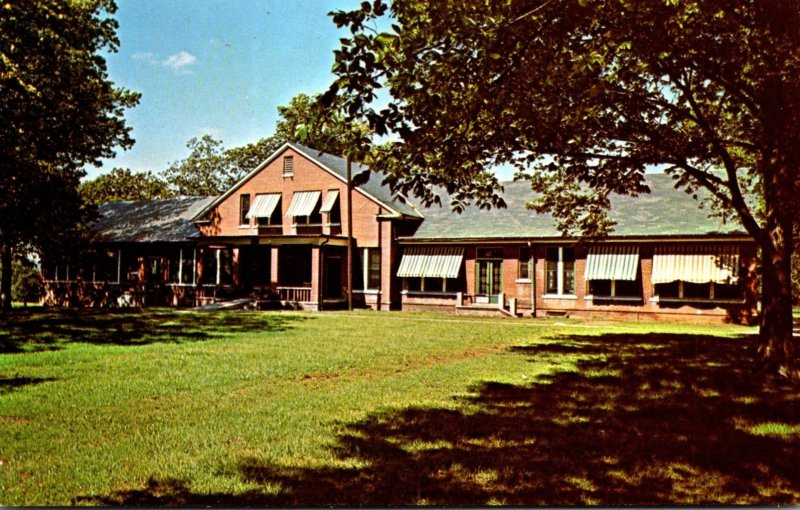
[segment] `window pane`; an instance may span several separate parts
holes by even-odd
[[[486,294],[488,291],[488,276],[487,263],[479,263],[477,264],[478,268],[478,275],[477,290],[477,294]]]
[[[158,283],[163,282],[164,279],[162,270],[161,259],[159,258],[148,258],[147,263],[147,277],[148,281],[154,283]]]
[[[530,251],[528,247],[520,248],[519,258],[518,273],[518,279],[529,279],[530,277],[529,265],[530,261]]]
[[[589,280],[589,290],[592,295],[597,296],[606,296],[606,297],[611,295],[611,280]]]
[[[546,265],[546,293],[551,294],[558,294],[557,266],[557,261],[548,259]]]
[[[247,217],[250,207],[250,194],[242,194],[240,197],[240,225],[245,225],[249,224],[249,220]]]
[[[451,293],[460,292],[464,292],[466,288],[465,282],[464,278],[458,277],[460,278],[448,278],[446,282],[446,286],[447,292]]]
[[[697,283],[684,282],[684,298],[691,298],[708,299],[710,296],[710,284],[708,283],[697,284]]]
[[[232,260],[230,252],[226,249],[219,249],[220,257],[220,284],[232,284]]]
[[[179,279],[180,259],[180,251],[176,251],[171,254],[168,261],[169,263],[169,283],[180,283]]]
[[[679,294],[679,282],[677,281],[661,284],[655,284],[655,293],[660,297],[673,298],[677,298]]]
[[[201,283],[206,284],[216,284],[216,276],[217,258],[216,256],[217,250],[213,249],[205,249],[203,253],[203,262]]]
[[[369,248],[368,251],[369,256],[368,275],[368,289],[379,289],[381,281],[380,268],[380,250],[377,248]]]
[[[573,261],[563,261],[563,293],[566,294],[571,295],[575,293],[574,263],[574,258]],[[564,251],[566,255],[566,248]],[[573,258],[574,256],[574,250],[573,252]]]
[[[476,252],[477,258],[481,259],[496,258],[502,258],[502,250],[495,248],[478,248]]]
[[[123,276],[122,274],[123,281],[134,282],[139,280],[139,262],[138,257],[131,255],[125,255],[123,250],[123,262],[122,266],[123,270]]]
[[[564,247],[562,253],[562,258],[565,263],[568,262],[574,262],[575,260],[575,249],[571,247],[567,248],[568,247]]]
[[[550,247],[552,248],[547,248],[546,253],[546,259],[549,263],[551,261],[555,262],[558,262],[559,258],[559,250],[558,248],[554,248]]]
[[[188,284],[192,284],[194,280],[195,265],[194,262],[194,250],[185,249],[183,253],[183,258],[182,281],[179,283]]]
[[[405,284],[404,288],[409,291],[415,292],[416,291],[420,291],[421,287],[421,278],[416,277],[410,278],[405,278]]]
[[[96,268],[96,281],[116,281],[117,275],[117,252],[112,250],[104,250],[99,253]]]
[[[639,280],[630,281],[626,280],[618,280],[615,284],[616,296],[627,297],[642,297],[642,288],[641,281]]]

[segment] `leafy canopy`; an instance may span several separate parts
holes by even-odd
[[[113,0],[30,0],[0,3],[0,252],[7,258],[12,248],[23,246],[41,249],[46,246],[70,243],[76,237],[90,213],[78,195],[79,180],[85,173],[82,168],[88,164],[98,165],[101,158],[114,156],[114,147],[128,148],[134,143],[123,116],[124,109],[137,105],[139,95],[114,85],[109,78],[102,52],[115,52],[119,44],[116,34],[118,26],[112,16],[117,8]],[[4,308],[10,307],[11,263],[3,268],[0,299]]]
[[[279,119],[273,135],[244,146],[224,150],[222,142],[209,135],[189,140],[187,147],[190,151],[189,157],[172,163],[165,173],[165,177],[174,193],[181,195],[207,196],[220,194],[229,188],[286,142],[300,142],[321,151],[336,154],[343,154],[349,146],[348,140],[363,138],[367,132],[367,126],[362,122],[353,123],[327,116],[321,110],[317,96],[311,96],[301,93],[294,97],[287,106],[278,106]]]
[[[323,104],[342,107],[348,119],[365,119],[378,135],[393,131],[399,139],[377,152],[377,166],[389,173],[393,188],[421,196],[426,203],[439,201],[433,187],[442,185],[451,195],[455,210],[472,200],[482,206],[503,205],[498,181],[486,168],[499,163],[514,163],[537,194],[529,206],[540,212],[550,211],[564,234],[602,236],[614,229],[607,215],[611,194],[635,195],[649,191],[644,176],[647,166],[660,164],[675,180],[676,186],[696,195],[703,189],[716,213],[737,219],[759,245],[762,264],[760,353],[778,372],[800,380],[800,343],[792,334],[791,295],[791,257],[794,243],[793,230],[800,208],[800,9],[796,0],[511,0],[500,2],[481,0],[395,0],[389,9],[383,0],[372,0],[353,11],[332,13],[335,24],[351,30],[335,54],[337,79],[323,97]],[[391,103],[379,111],[374,105],[379,87],[388,87]],[[389,14],[395,21],[391,33],[377,33],[375,21]]]
[[[502,205],[496,180],[485,168],[502,163],[515,163],[532,181],[534,190],[542,194],[535,206],[555,213],[564,232],[602,234],[613,226],[604,216],[610,193],[635,194],[648,191],[643,176],[648,165],[663,165],[688,192],[707,188],[718,210],[733,213],[752,234],[760,234],[762,226],[744,201],[745,192],[760,190],[764,169],[772,162],[797,156],[786,147],[798,147],[798,30],[797,2],[769,2],[645,0],[517,1],[448,0],[439,2],[399,0],[390,9],[378,0],[363,3],[357,11],[333,13],[334,22],[352,30],[336,53],[337,80],[324,99],[341,101],[350,117],[367,119],[376,132],[394,131],[400,139],[384,152],[383,167],[391,171],[396,186],[432,201],[431,184],[444,186],[460,202],[474,200],[483,205]],[[392,33],[375,33],[372,21],[390,14],[394,20]],[[372,105],[381,86],[387,86],[393,101],[380,111]]]
[[[98,205],[109,202],[130,201],[168,198],[173,195],[166,182],[158,176],[150,172],[133,172],[129,169],[115,168],[110,173],[101,175],[94,179],[81,183],[79,190],[86,202],[93,205]]]

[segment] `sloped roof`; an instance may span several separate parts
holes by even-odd
[[[652,192],[638,197],[615,195],[611,198],[610,218],[617,222],[611,236],[636,237],[693,236],[722,235],[748,235],[738,222],[723,223],[719,218],[710,218],[708,209],[699,209],[700,202],[684,192],[673,187],[673,180],[665,174],[648,174],[645,179]],[[519,238],[554,238],[561,237],[550,214],[537,214],[524,206],[535,196],[526,181],[503,182],[504,190],[503,197],[508,207],[504,209],[481,210],[473,205],[460,214],[452,211],[446,196],[442,195],[442,206],[433,206],[420,209],[425,219],[413,235],[403,239],[410,240],[498,239]]]
[[[192,220],[196,214],[213,201],[216,197],[177,197],[177,198],[109,203],[99,206],[98,211],[101,217],[92,225],[92,231],[97,241],[104,242],[178,242],[193,238],[199,237],[199,232]]]
[[[274,152],[224,193],[208,203],[204,208],[200,209],[194,217],[195,221],[200,221],[216,206],[231,195],[251,178],[266,167],[286,150],[290,148],[307,157],[316,163],[325,170],[331,173],[346,183],[346,160],[297,143],[287,143]],[[372,172],[367,182],[357,187],[356,192],[361,192],[387,209],[396,213],[417,218],[422,217],[417,209],[394,195],[388,185],[382,184],[385,176],[382,172]],[[352,176],[355,177],[369,170],[367,166],[352,162]]]
[[[369,176],[369,181],[357,187],[374,199],[400,214],[418,218],[422,217],[418,209],[406,201],[405,203],[392,193],[388,185],[383,184],[386,174],[379,171],[372,171]],[[318,151],[300,144],[295,143],[290,146],[339,175],[342,179],[346,179],[346,159]],[[353,162],[351,166],[352,175],[354,179],[361,174],[371,170],[367,166]]]

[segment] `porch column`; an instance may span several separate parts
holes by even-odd
[[[271,246],[270,269],[270,283],[272,287],[277,287],[279,284],[279,246]]]
[[[195,277],[193,283],[198,286],[202,280],[205,269],[203,265],[204,255],[206,248],[199,248],[195,250],[194,260],[195,268]]]
[[[232,276],[233,284],[234,288],[239,289],[241,286],[241,279],[240,248],[235,246],[232,250]]]
[[[318,303],[318,308],[320,308],[321,300],[321,251],[322,251],[320,246],[311,246],[311,299],[312,303]]]

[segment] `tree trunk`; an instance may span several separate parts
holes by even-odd
[[[787,176],[780,175],[789,170],[784,168],[769,176],[775,181],[765,183],[765,197],[766,223],[761,241],[762,261],[762,310],[761,314],[759,352],[767,368],[791,379],[800,380],[800,368],[798,339],[793,337],[791,266],[791,259],[793,248],[793,223],[790,214],[786,214],[785,199],[785,181],[780,181]]]
[[[3,241],[0,245],[0,310],[5,311],[10,311],[12,307],[12,251],[11,246]]]

